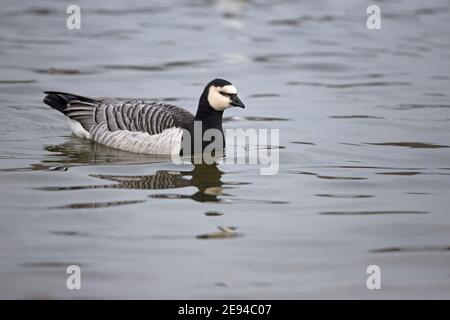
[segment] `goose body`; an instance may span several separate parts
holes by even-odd
[[[91,98],[63,92],[49,91],[45,92],[44,103],[61,112],[68,118],[69,124],[74,134],[79,137],[92,140],[98,143],[118,149],[137,153],[156,154],[180,154],[182,147],[183,137],[194,137],[194,121],[201,122],[203,132],[208,129],[219,129],[223,137],[222,116],[224,109],[232,106],[245,107],[237,96],[237,90],[232,84],[225,80],[215,79],[206,86],[199,100],[197,112],[195,116],[186,110],[174,105],[160,102],[139,100],[123,101],[112,98]],[[202,147],[205,148],[205,143],[201,143]],[[190,141],[192,146],[194,141]]]

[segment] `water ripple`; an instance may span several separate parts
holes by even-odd
[[[403,215],[418,214],[425,214],[430,213],[426,211],[408,210],[383,210],[381,211],[330,211],[320,212],[321,215],[338,215],[336,216],[345,215],[395,215],[399,214]]]
[[[102,208],[119,206],[133,204],[142,203],[146,201],[144,200],[131,200],[127,201],[120,201],[98,202],[94,202],[78,203],[74,203],[66,205],[51,207],[48,209],[87,209]]]
[[[126,70],[147,71],[163,71],[171,69],[179,68],[184,67],[191,67],[200,65],[211,62],[213,60],[201,60],[183,61],[175,61],[152,65],[122,65],[118,64],[112,65],[104,65],[103,67],[107,69],[120,70]]]
[[[337,115],[333,115],[335,116],[331,116],[328,118],[337,119],[377,119],[377,120],[381,119],[385,119],[384,117],[365,115],[343,115],[341,116]]]
[[[368,145],[383,146],[387,146],[404,147],[422,149],[432,149],[445,148],[449,148],[450,146],[430,143],[416,142],[384,142],[380,143],[363,143]]]
[[[388,247],[376,249],[371,250],[371,252],[376,253],[401,253],[406,252],[404,253],[413,252],[449,252],[450,250],[450,246],[440,245],[425,245],[421,246],[408,246]]]
[[[334,84],[317,82],[295,81],[290,81],[285,84],[289,85],[310,86],[321,87],[341,89],[345,89],[359,87],[379,87],[400,86],[407,86],[412,85],[412,83],[403,81],[382,81],[362,82],[354,83]]]

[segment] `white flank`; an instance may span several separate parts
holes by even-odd
[[[124,130],[119,130],[103,134],[99,132],[98,137],[99,137],[97,142],[107,145],[114,148],[136,153],[168,155],[180,153],[181,147],[181,142],[183,133],[183,129],[179,128],[169,128],[158,134],[152,135],[146,132],[135,132]],[[103,130],[107,130],[105,124]]]
[[[73,133],[77,136],[84,139],[90,139],[90,133],[86,130],[83,127],[78,121],[68,118],[67,118],[70,127]]]

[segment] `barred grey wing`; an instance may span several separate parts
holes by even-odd
[[[185,128],[194,118],[192,114],[185,110],[173,105],[159,102],[136,100],[118,103],[97,103],[74,100],[70,104],[65,110],[65,114],[69,117],[79,122],[86,130],[91,131],[94,125],[105,123],[107,130],[111,131],[122,130],[126,130],[136,132],[146,132],[151,135],[158,134],[167,129],[176,127],[181,128]]]

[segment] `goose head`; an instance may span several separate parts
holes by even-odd
[[[222,111],[228,108],[232,107],[236,107],[245,108],[245,106],[238,96],[236,87],[228,81],[223,79],[214,79],[207,85],[203,93],[206,94],[208,105],[213,109],[217,111]]]

